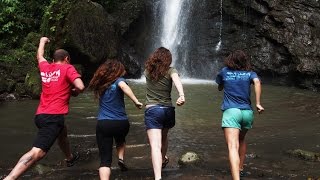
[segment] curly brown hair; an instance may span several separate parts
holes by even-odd
[[[227,58],[226,58],[224,62],[227,67],[233,70],[244,70],[248,71],[251,70],[250,58],[249,57],[243,50],[236,50],[232,52],[231,52]]]
[[[145,67],[150,77],[153,81],[157,81],[164,77],[167,72],[169,69],[172,62],[172,56],[171,52],[167,49],[163,47],[159,47],[161,48],[156,49],[149,57],[145,63]]]
[[[122,76],[126,73],[124,65],[116,59],[108,59],[101,65],[99,67],[94,74],[94,75],[89,84],[88,88],[94,91],[95,98],[100,99],[106,89],[118,78]]]

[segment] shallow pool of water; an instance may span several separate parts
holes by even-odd
[[[292,179],[305,179],[309,177],[316,178],[320,177],[320,163],[302,160],[298,158],[290,157],[285,151],[293,149],[302,149],[315,152],[320,152],[320,94],[293,88],[263,85],[262,104],[266,111],[260,115],[256,114],[253,128],[247,135],[248,148],[246,164],[246,170],[249,174],[248,179]],[[164,175],[168,179],[187,179],[193,177],[197,179],[230,179],[226,145],[220,125],[221,114],[220,107],[222,99],[222,93],[217,90],[215,83],[205,82],[192,83],[184,82],[186,101],[184,106],[176,108],[176,126],[169,132],[169,147],[168,154],[170,161]],[[70,112],[66,119],[69,129],[69,136],[73,149],[80,151],[82,155],[80,160],[76,166],[69,169],[64,168],[62,163],[63,157],[56,144],[52,148],[47,157],[38,163],[50,168],[49,172],[44,173],[46,177],[51,176],[56,179],[98,179],[97,172],[99,161],[95,139],[95,132],[97,104],[89,91],[77,97],[71,99]],[[20,157],[24,153],[31,147],[36,131],[33,121],[34,112],[38,104],[38,99],[13,102],[4,102],[0,104],[0,140],[1,144],[0,165],[0,176],[8,173]],[[143,117],[144,111],[136,109],[130,100],[126,99],[127,112],[131,123],[131,128],[127,140],[128,146],[126,156],[126,161],[131,170],[126,174],[119,173],[114,162],[114,178],[123,179],[152,179],[152,168],[150,156],[150,150],[144,128]],[[203,163],[187,170],[179,167],[177,163],[180,155],[188,151],[193,151],[199,154]],[[145,84],[141,82],[128,81],[139,100],[144,101],[145,93]],[[37,170],[31,170],[24,174],[26,178],[43,177]],[[178,95],[174,89],[173,94],[174,100]]]

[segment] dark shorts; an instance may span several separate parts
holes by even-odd
[[[150,129],[156,129],[171,128],[175,126],[175,107],[169,106],[155,105],[157,106],[152,106],[146,109],[145,112],[145,125],[147,130]]]
[[[38,132],[35,141],[34,139],[33,147],[36,147],[41,149],[47,153],[63,129],[64,127],[64,115],[44,114],[40,114],[35,116],[34,120],[35,124],[38,128]]]
[[[113,140],[114,138],[115,140],[116,146],[120,146],[125,143],[125,138],[127,135],[129,131],[130,125],[128,120],[98,120],[96,128],[96,137],[99,150],[99,154],[101,159],[100,167],[111,167],[112,160]]]

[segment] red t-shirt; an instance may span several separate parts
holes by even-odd
[[[56,63],[49,64],[46,60],[39,63],[40,72],[42,83],[42,91],[40,99],[40,103],[37,110],[36,114],[68,114],[68,109],[69,101],[71,93],[71,90],[73,86],[73,82],[76,78],[80,78],[81,76],[72,65],[68,64],[54,64]]]

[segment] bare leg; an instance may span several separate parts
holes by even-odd
[[[229,155],[229,159],[233,180],[238,180],[240,179],[239,164],[240,166],[239,149],[239,136],[240,130],[235,128],[224,128],[224,132],[227,145],[228,145]]]
[[[64,154],[67,160],[71,160],[73,158],[72,155],[70,147],[70,145],[67,135],[67,128],[65,125],[63,129],[61,132],[58,137],[58,143],[60,148]]]
[[[162,131],[162,144],[161,148],[162,158],[164,160],[167,153],[168,144],[168,140],[167,135],[169,130],[168,128],[164,128]]]
[[[110,178],[111,173],[111,169],[108,167],[101,167],[100,166],[99,171],[100,180],[109,180]]]
[[[16,165],[10,173],[4,180],[14,180],[18,178],[27,170],[34,164],[41,159],[46,155],[46,152],[42,150],[39,148],[33,147],[31,150],[22,156]]]
[[[153,167],[155,178],[157,180],[161,178],[162,162],[161,143],[161,129],[150,129],[146,131],[149,139],[149,141],[151,148],[151,154]]]
[[[245,136],[248,130],[245,129],[241,131],[239,137],[239,152],[240,160],[240,164],[239,166],[240,170],[243,170],[244,160],[245,162],[245,156],[247,148],[247,145],[245,141]]]
[[[125,149],[126,145],[124,142],[123,144],[119,145],[117,145],[117,150],[118,158],[124,160]]]

